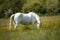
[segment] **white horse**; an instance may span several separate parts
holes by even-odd
[[[13,14],[11,15],[10,20],[10,25],[9,30],[11,27],[11,23],[14,22],[15,29],[18,25],[19,24],[21,23],[26,24],[32,24],[33,27],[34,25],[34,23],[37,22],[37,26],[38,30],[41,23],[40,17],[35,13],[34,12],[30,12],[27,14],[19,13]]]

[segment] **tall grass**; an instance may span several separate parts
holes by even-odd
[[[17,29],[14,29],[13,24],[11,30],[8,30],[9,20],[10,19],[0,19],[0,40],[60,40],[60,16],[43,16],[42,18],[41,16],[42,24],[42,25],[40,29],[39,30],[35,27],[31,27],[31,25],[24,25],[20,24],[18,28],[17,26]],[[36,24],[35,25],[36,27]]]

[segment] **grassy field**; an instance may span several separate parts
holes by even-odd
[[[11,30],[8,30],[9,24],[9,19],[0,19],[0,40],[60,40],[60,15],[58,16],[43,16],[41,17],[42,23],[42,25],[39,30],[35,27],[29,27],[32,25],[21,25],[23,24],[19,25],[20,26],[16,28],[18,29],[14,29],[13,24]],[[36,27],[36,24],[35,25]]]

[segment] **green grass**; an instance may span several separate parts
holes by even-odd
[[[8,30],[9,23],[9,19],[0,19],[0,40],[60,40],[60,15],[58,16],[43,16],[41,17],[42,23],[42,25],[40,29],[39,30],[35,27],[31,27],[31,25],[28,25],[28,28],[27,25],[23,25],[21,24],[22,25],[18,25],[20,26],[16,28],[18,29],[14,29],[13,24],[11,30]],[[36,24],[35,25],[36,27]]]

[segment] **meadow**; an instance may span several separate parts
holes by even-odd
[[[24,25],[20,24],[19,27],[18,26],[15,30],[12,24],[12,26],[11,30],[8,29],[9,25],[9,19],[3,19],[5,18],[0,19],[0,40],[60,40],[60,15],[56,15],[58,16],[41,16],[42,23],[42,27],[41,25],[40,29],[38,29],[37,30],[36,25],[35,23],[35,27],[31,27],[31,25]]]

